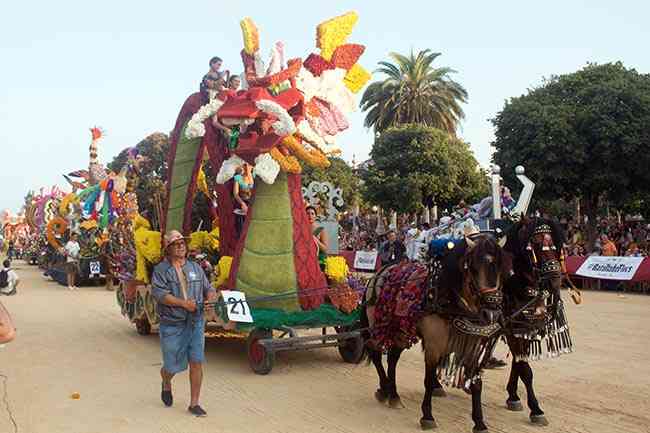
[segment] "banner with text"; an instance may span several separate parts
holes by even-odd
[[[634,276],[644,258],[642,257],[622,257],[590,256],[584,262],[577,271],[576,274],[580,276],[592,278],[618,280],[631,280]]]

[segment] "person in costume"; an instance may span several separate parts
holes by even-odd
[[[318,248],[318,258],[321,269],[325,269],[325,262],[327,258],[328,244],[328,240],[327,235],[323,227],[317,223],[317,212],[315,207],[310,205],[306,209],[308,220],[311,224],[313,237],[316,244]]]
[[[186,239],[179,231],[171,230],[164,237],[165,259],[154,268],[152,279],[152,294],[157,301],[160,320],[159,332],[163,363],[160,373],[162,378],[161,399],[167,408],[173,404],[173,399],[171,382],[174,375],[187,369],[189,363],[190,375],[190,404],[187,410],[195,416],[207,416],[206,412],[199,404],[203,373],[202,365],[205,360],[204,348],[205,342],[204,330],[205,322],[203,303],[216,300],[217,294],[199,264],[187,259],[187,250]]]
[[[233,197],[235,201],[236,227],[237,239],[241,234],[245,218],[247,214],[254,185],[254,181],[252,173],[252,168],[250,164],[244,162],[243,166],[238,168],[233,183]]]

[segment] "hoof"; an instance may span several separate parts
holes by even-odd
[[[540,415],[532,415],[530,416],[530,420],[533,425],[542,426],[542,427],[550,425],[549,424],[549,423],[545,416],[542,414]]]
[[[399,397],[395,398],[392,398],[390,399],[388,404],[391,409],[401,409],[405,408],[405,405],[404,405]]]
[[[381,403],[385,403],[388,398],[387,394],[383,391],[380,389],[378,389],[375,393],[375,397],[377,401]]]
[[[474,427],[472,431],[474,433],[488,433],[489,431],[487,427],[485,426],[481,426],[483,427]]]
[[[523,406],[520,400],[507,400],[506,402],[507,408],[508,410],[517,412],[522,411],[523,411]]]
[[[434,388],[432,391],[432,396],[437,397],[447,397],[447,394],[444,388]]]
[[[422,430],[432,430],[437,428],[437,425],[434,419],[424,419],[423,417],[420,421],[420,425]]]

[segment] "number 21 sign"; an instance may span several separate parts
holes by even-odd
[[[229,320],[235,322],[253,323],[254,321],[248,304],[245,297],[245,293],[238,291],[221,290],[221,293],[226,309]]]

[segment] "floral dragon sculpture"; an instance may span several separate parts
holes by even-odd
[[[274,45],[268,67],[264,65],[260,51],[259,31],[251,18],[241,21],[244,43],[241,55],[244,66],[245,91],[225,90],[209,101],[207,95],[196,93],[187,99],[180,113],[172,136],[169,162],[170,178],[168,185],[167,210],[163,230],[179,229],[188,235],[191,231],[191,206],[204,154],[208,154],[212,165],[219,170],[217,177],[222,254],[233,257],[226,287],[239,289],[252,296],[270,296],[283,292],[299,293],[296,298],[272,304],[290,310],[318,308],[324,300],[325,292],[312,289],[327,287],[325,277],[319,268],[316,248],[304,208],[300,176],[303,164],[324,168],[329,166],[328,155],[341,152],[335,144],[336,136],[349,126],[344,114],[355,110],[354,94],[360,91],[371,75],[357,63],[364,50],[363,46],[346,42],[358,18],[357,13],[350,12],[319,24],[317,28],[317,45],[321,53],[312,53],[304,60],[296,58],[284,62],[284,47],[281,42]],[[257,183],[252,206],[239,239],[234,239],[232,204],[230,196],[232,178],[236,169],[245,161],[254,166],[254,175],[263,182]],[[228,136],[222,132],[226,128],[234,133]]]

